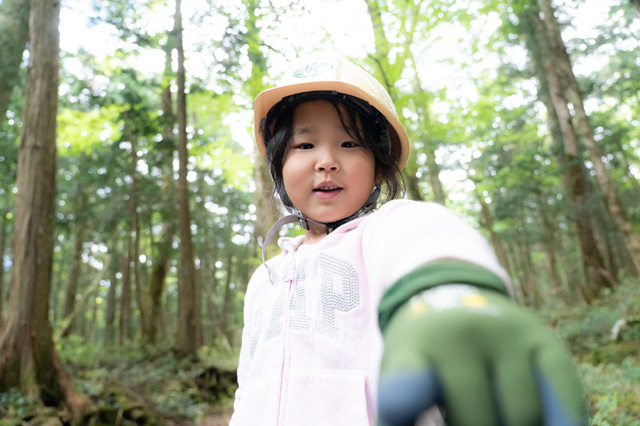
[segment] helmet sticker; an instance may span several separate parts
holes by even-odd
[[[324,74],[333,70],[334,68],[334,64],[326,62],[318,62],[309,64],[308,64],[294,71],[293,76],[297,78],[308,78]]]

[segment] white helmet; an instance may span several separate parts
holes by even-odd
[[[265,126],[267,122],[267,115],[272,108],[286,97],[301,93],[319,91],[334,91],[362,99],[379,111],[385,118],[389,124],[388,128],[392,149],[398,154],[397,168],[402,170],[406,163],[409,153],[409,146],[408,137],[404,128],[400,122],[392,100],[382,85],[374,78],[361,68],[341,57],[307,63],[294,69],[282,84],[262,92],[256,97],[254,104],[254,128],[256,141],[259,151],[265,157]]]

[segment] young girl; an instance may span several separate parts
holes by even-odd
[[[409,140],[386,91],[371,75],[340,57],[331,61],[310,63],[294,70],[289,82],[261,93],[255,100],[255,131],[258,148],[268,160],[276,191],[291,215],[276,222],[263,247],[282,224],[297,221],[305,230],[303,237],[279,239],[282,252],[259,267],[250,281],[245,299],[244,328],[232,425],[412,425],[430,406],[441,406],[450,425],[586,424],[580,384],[569,357],[546,329],[509,301],[510,280],[483,237],[439,204],[403,200],[388,201],[374,212],[381,191],[391,200],[402,191],[401,171],[409,155]]]

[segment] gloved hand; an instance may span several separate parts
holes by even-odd
[[[518,426],[533,425],[562,426],[587,425],[587,417],[581,383],[571,358],[550,331],[530,314],[498,292],[463,284],[449,284],[431,288],[415,295],[393,314],[383,333],[385,349],[381,366],[378,399],[380,424],[387,426],[414,425],[417,417],[426,410],[436,404],[443,407],[447,424],[454,426],[513,425]]]

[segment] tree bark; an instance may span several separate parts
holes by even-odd
[[[577,217],[575,209],[575,201],[572,195],[572,180],[569,176],[583,171],[577,162],[567,163],[568,160],[564,154],[564,143],[560,123],[552,102],[541,57],[539,55],[535,60],[538,71],[538,78],[542,87],[539,95],[548,112],[547,115],[547,121],[555,149],[558,153],[556,157],[558,164],[558,169],[563,171],[560,176],[562,187],[572,210],[567,214],[573,225],[577,227]],[[579,277],[579,272],[581,269],[585,275],[584,261],[583,259],[580,267],[576,267],[576,263],[569,259],[569,250],[565,249],[565,243],[561,237],[558,241],[558,251],[563,257],[562,268],[565,273],[566,283],[570,296],[576,296],[584,294],[582,288],[584,285]],[[581,236],[577,235],[579,242],[579,251],[581,259],[584,258],[582,247],[592,245],[587,241],[583,242],[580,240]],[[581,199],[586,200],[586,188],[582,187]],[[577,168],[571,173],[569,173],[569,167]],[[590,226],[588,232],[594,233]],[[572,235],[577,233],[572,231]],[[574,190],[580,190],[579,187]]]
[[[161,97],[163,116],[162,140],[159,148],[162,160],[162,215],[163,219],[161,234],[156,245],[156,258],[154,259],[148,285],[150,318],[146,338],[149,343],[156,344],[163,321],[162,300],[167,274],[171,259],[172,246],[176,230],[175,215],[175,183],[173,175],[173,161],[175,149],[175,139],[173,135],[173,131],[176,121],[173,111],[170,79],[172,74],[172,54],[175,43],[175,35],[171,33],[165,46],[165,58],[164,85]]]
[[[42,1],[32,3],[30,13],[30,61],[27,77],[27,93],[18,158],[16,213],[13,244],[13,263],[11,275],[10,304],[6,323],[0,336],[0,392],[16,387],[26,394],[41,399],[45,404],[54,406],[65,405],[75,424],[79,424],[91,403],[75,391],[70,378],[61,366],[53,341],[52,327],[49,318],[49,305],[52,276],[57,157],[56,144],[56,121],[58,101],[59,41],[58,27],[60,8],[59,1]]]
[[[562,298],[564,301],[565,297],[563,289],[563,281],[560,277],[556,252],[556,239],[555,235],[557,228],[553,224],[547,213],[548,205],[544,197],[541,193],[538,198],[538,202],[539,208],[538,213],[542,227],[542,231],[544,246],[547,253],[547,258],[549,262],[549,270],[551,277],[551,281],[550,285],[552,296]]]
[[[84,233],[83,224],[77,223],[76,228],[74,244],[73,256],[69,273],[69,279],[65,291],[65,295],[62,312],[62,317],[65,318],[70,315],[75,310],[79,279],[82,260],[83,236]],[[73,321],[66,330],[65,337],[73,331],[74,326]]]
[[[230,344],[232,344],[233,339],[230,332],[228,324],[229,324],[229,319],[231,304],[231,296],[233,292],[231,287],[233,278],[234,262],[233,252],[229,251],[226,263],[226,277],[221,316],[221,329],[222,333]]]
[[[197,357],[197,335],[199,316],[196,311],[195,271],[189,202],[189,187],[187,177],[188,156],[186,124],[186,100],[184,54],[182,38],[182,23],[181,0],[176,0],[175,23],[176,44],[178,55],[178,63],[177,80],[178,84],[177,101],[179,175],[178,184],[178,194],[179,208],[178,212],[180,243],[180,259],[178,285],[178,316],[177,349],[179,355],[183,357]]]
[[[0,2],[0,48],[2,53],[0,55],[0,122],[4,121],[6,112],[11,98],[12,91],[17,84],[19,79],[20,66],[22,62],[24,50],[29,37],[29,14],[30,0],[4,0]]]
[[[74,245],[73,256],[71,260],[71,266],[69,272],[69,279],[65,291],[65,295],[62,312],[62,317],[64,318],[70,315],[75,309],[78,286],[82,261],[83,244],[84,240],[85,226],[84,220],[81,212],[84,210],[86,202],[86,194],[83,188],[78,187],[75,195],[74,204],[75,219],[74,234]],[[65,336],[74,331],[73,321],[67,329]],[[80,173],[86,173],[84,166],[80,163],[79,168]]]
[[[420,122],[420,134],[418,138],[423,143],[423,150],[426,155],[429,180],[433,195],[433,201],[446,206],[446,197],[440,177],[440,167],[437,162],[435,153],[437,145],[429,135],[430,111],[428,101],[416,106],[416,113]],[[427,92],[423,89],[415,59],[411,52],[410,57],[414,74],[414,93],[423,93]],[[412,192],[412,196],[422,200],[422,194],[418,186]],[[417,164],[415,164],[416,172],[411,173],[417,177]],[[412,185],[417,185],[417,182],[411,182]]]
[[[397,108],[400,108],[399,102],[400,96],[399,92],[395,85],[397,80],[401,75],[406,66],[407,61],[415,62],[411,49],[420,7],[420,2],[412,3],[411,9],[401,16],[406,20],[400,24],[401,30],[398,39],[403,41],[396,45],[391,43],[382,20],[383,8],[378,0],[364,0],[368,10],[373,30],[375,47],[376,51],[370,57],[376,65],[381,76],[380,80]],[[416,149],[412,149],[406,165],[402,174],[405,182],[407,197],[414,200],[423,200],[424,198],[420,189],[420,181],[417,176],[418,166],[415,155]],[[390,61],[393,49],[397,49],[401,53],[398,53],[393,64]],[[438,174],[436,170],[430,170],[430,173]],[[433,191],[439,190],[436,186]]]
[[[130,174],[132,181],[129,197],[129,216],[126,225],[124,243],[125,241],[125,252],[121,262],[122,272],[122,290],[120,300],[119,323],[119,344],[123,345],[126,340],[130,341],[134,338],[132,277],[134,273],[133,267],[135,260],[134,237],[137,218],[137,214],[135,200],[135,179],[136,172],[132,165],[133,161],[130,161]],[[125,129],[124,133],[133,147],[134,143],[129,114],[125,110],[124,117],[124,125]]]
[[[489,232],[490,240],[500,264],[508,271],[510,267],[504,246],[498,235],[495,231],[493,217],[489,208],[482,195],[474,185],[475,196],[481,207],[481,212],[486,230]]]
[[[4,305],[5,283],[5,276],[4,263],[3,261],[6,248],[6,240],[8,224],[9,202],[9,191],[3,191],[4,199],[2,210],[0,210],[0,330],[4,322]]]
[[[274,186],[266,159],[262,156],[258,150],[254,148],[254,179],[256,187],[255,195],[256,211],[256,219],[254,223],[254,243],[257,247],[261,247],[271,226],[276,222],[281,215],[281,202],[274,195]],[[266,87],[262,80],[266,72],[267,61],[257,41],[260,40],[260,27],[258,23],[259,18],[256,14],[256,10],[259,6],[259,0],[249,0],[247,5],[248,15],[246,26],[253,33],[247,34],[248,46],[248,56],[252,66],[251,75],[248,81],[249,89],[249,94],[253,100]],[[278,250],[276,237],[271,242],[267,252],[268,257]]]
[[[117,294],[119,264],[120,258],[120,254],[118,250],[118,239],[114,238],[113,246],[110,251],[109,278],[110,283],[107,295],[105,313],[105,326],[104,343],[106,347],[114,344],[116,340],[116,332],[115,323],[117,300],[116,294]]]
[[[640,275],[640,239],[635,231],[619,198],[616,187],[613,182],[606,166],[602,160],[603,156],[602,152],[595,140],[589,118],[584,108],[583,97],[572,68],[572,64],[561,36],[560,30],[550,0],[540,0],[540,6],[545,18],[541,20],[546,30],[549,46],[554,59],[554,64],[559,70],[562,87],[568,102],[572,104],[578,131],[593,163],[596,179],[601,191],[607,200],[607,204],[614,222],[628,249],[633,266],[631,271],[634,276]]]
[[[140,246],[140,216],[138,212],[139,199],[138,190],[138,174],[137,170],[138,156],[138,142],[137,137],[130,123],[130,118],[127,113],[125,116],[125,131],[131,145],[130,167],[131,187],[129,205],[129,215],[131,235],[131,247],[130,266],[132,275],[132,282],[134,287],[136,304],[139,310],[140,328],[142,335],[146,335],[148,328],[148,311],[144,296],[144,290],[140,274],[140,264],[139,260]]]
[[[219,337],[221,329],[221,315],[217,299],[218,285],[216,276],[217,268],[216,263],[217,253],[217,249],[215,244],[213,235],[210,235],[208,242],[209,247],[208,251],[208,255],[203,261],[202,273],[204,278],[203,281],[206,294],[206,304],[208,319],[210,325],[208,335],[214,338],[214,342]]]
[[[125,239],[125,248],[126,252],[124,253],[120,263],[122,271],[122,288],[119,306],[119,319],[118,323],[119,329],[119,345],[123,345],[125,341],[132,339],[133,335],[132,319],[133,313],[132,302],[131,279],[132,239],[128,224]]]
[[[562,138],[562,153],[559,163],[565,164],[566,176],[563,182],[567,187],[567,192],[580,245],[581,257],[586,280],[581,289],[587,303],[591,302],[601,289],[610,285],[601,272],[604,271],[604,265],[596,243],[587,208],[587,190],[578,141],[571,117],[569,108],[561,86],[561,82],[557,74],[553,57],[541,20],[535,12],[521,18],[527,19],[532,23],[533,39],[528,46],[532,54],[538,61],[541,74],[539,78],[542,83],[546,84],[552,109],[548,111],[550,126],[557,122]],[[535,52],[531,45],[535,40],[535,48],[542,50],[538,53]]]
[[[522,287],[527,289],[525,293],[529,296],[525,301],[537,308],[540,307],[542,302],[538,286],[536,284],[533,271],[533,267],[531,257],[530,248],[526,241],[524,233],[516,231],[516,250],[520,259],[520,266],[523,272]],[[522,219],[520,218],[519,222],[523,223]]]

